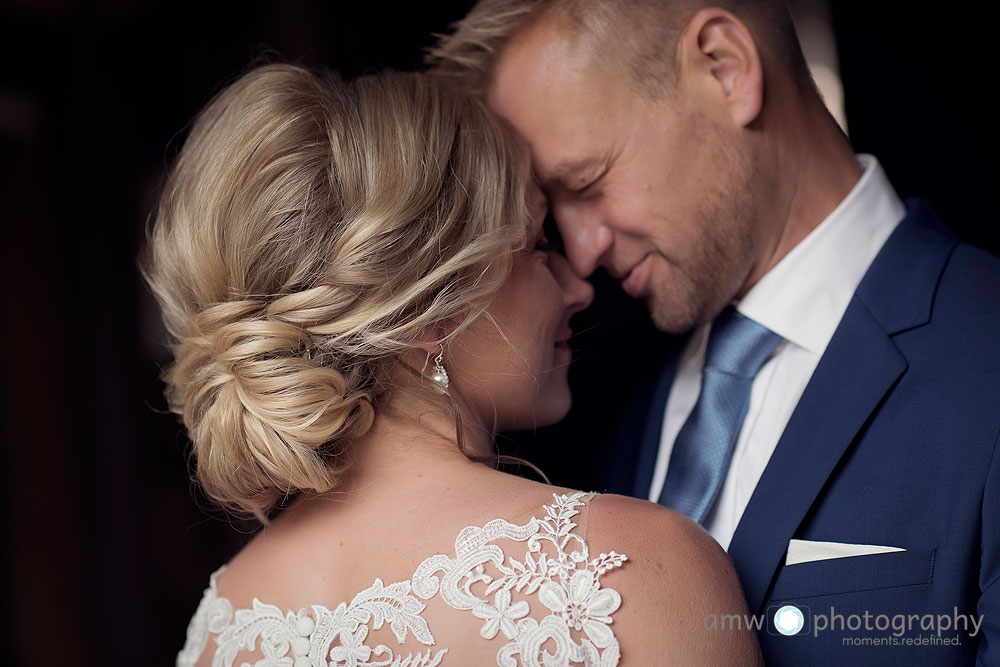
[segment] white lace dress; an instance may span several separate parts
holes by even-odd
[[[454,554],[436,554],[422,561],[409,580],[386,584],[377,577],[370,587],[332,609],[316,604],[292,613],[254,598],[251,608],[237,609],[217,592],[216,578],[225,568],[214,573],[188,629],[186,643],[176,660],[177,667],[193,667],[212,640],[213,667],[232,667],[243,652],[242,667],[428,667],[450,665],[447,646],[439,646],[422,612],[436,594],[450,607],[483,620],[479,635],[488,640],[502,634],[507,640],[496,653],[496,664],[506,667],[551,667],[580,664],[597,667],[618,665],[620,649],[611,627],[612,616],[622,603],[619,592],[601,585],[601,576],[626,562],[626,556],[613,551],[591,558],[585,539],[577,534],[574,519],[592,494],[575,493],[567,495],[554,494],[555,500],[521,526],[497,518],[484,525],[467,527],[456,536]],[[368,641],[368,634],[387,624],[399,645]],[[255,662],[244,659],[251,653]]]

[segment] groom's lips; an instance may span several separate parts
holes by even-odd
[[[648,264],[649,256],[647,255],[630,270],[624,277],[621,282],[622,288],[628,295],[634,298],[640,297],[644,290],[648,269]]]

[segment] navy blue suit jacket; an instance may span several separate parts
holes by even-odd
[[[957,241],[921,201],[909,201],[906,218],[896,228],[865,275],[772,455],[732,539],[729,552],[745,590],[751,613],[768,617],[759,634],[767,665],[1000,665],[1000,308],[1000,259]],[[677,350],[633,405],[605,483],[609,491],[647,497]],[[795,539],[902,547],[906,551],[784,565],[788,542]],[[792,636],[779,635],[773,627],[773,610],[792,603],[806,616],[802,632]],[[955,616],[983,616],[982,628],[972,637],[973,626],[937,630],[956,623]]]

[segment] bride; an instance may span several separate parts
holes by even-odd
[[[166,184],[141,264],[174,341],[174,360],[164,373],[167,398],[192,439],[199,482],[210,496],[233,511],[255,515],[264,527],[244,549],[212,575],[177,658],[178,666],[545,665],[759,665],[756,641],[749,629],[718,629],[708,618],[748,613],[728,558],[706,533],[679,514],[640,500],[557,488],[497,471],[493,434],[550,424],[566,415],[572,401],[567,382],[571,314],[589,306],[593,293],[544,238],[545,198],[530,181],[526,153],[477,103],[420,74],[382,74],[346,83],[285,64],[253,69],[219,94],[199,115]]]

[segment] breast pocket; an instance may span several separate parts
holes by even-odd
[[[780,570],[770,598],[776,601],[930,584],[933,580],[936,549],[895,552],[822,560],[785,566]]]

